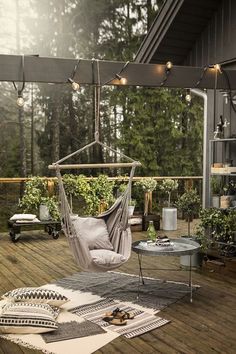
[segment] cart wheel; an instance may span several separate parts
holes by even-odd
[[[17,235],[12,231],[11,230],[9,234],[12,241],[12,242],[16,243],[19,239],[21,237]]]
[[[52,235],[53,233],[54,232],[52,227],[48,226],[47,225],[47,229],[48,235]]]
[[[52,230],[52,235],[53,239],[58,239],[59,237],[59,232],[54,230],[53,232]]]

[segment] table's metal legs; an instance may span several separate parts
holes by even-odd
[[[142,261],[142,254],[138,254],[139,271],[138,288],[137,301],[139,298],[140,293],[140,289],[141,281],[144,286],[145,284],[143,276]],[[189,266],[189,281],[188,285],[190,289],[190,300],[191,304],[193,302],[192,283],[192,255],[189,255],[190,259]]]
[[[138,290],[137,299],[139,299],[140,289],[140,282],[142,281],[143,286],[145,284],[144,282],[142,270],[142,253],[141,256],[139,253],[138,255],[139,271],[139,277],[138,286]]]
[[[193,300],[192,297],[192,255],[188,256],[190,257],[189,272],[189,279],[190,295],[190,300],[191,304]]]

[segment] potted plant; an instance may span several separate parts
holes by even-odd
[[[34,213],[39,216],[39,220],[47,220],[51,219],[55,220],[59,220],[60,218],[57,198],[54,196],[50,196],[47,187],[47,181],[44,179],[36,176],[31,178],[30,180],[26,182],[25,186],[25,190],[22,198],[19,203],[19,206],[24,213]]]
[[[236,196],[236,184],[231,179],[231,181],[223,186],[223,196],[221,196],[220,201],[220,207],[222,208],[226,208],[230,207],[234,200],[235,200]]]
[[[152,214],[152,195],[157,186],[157,181],[152,177],[146,177],[142,178],[134,184],[143,192],[144,192],[144,212],[142,220],[142,228],[145,232],[148,228],[150,220],[151,221],[153,221],[154,226],[156,230],[159,230],[160,226],[160,216],[155,214]]]
[[[182,211],[187,219],[188,225],[188,233],[187,237],[191,239],[196,241],[197,240],[196,236],[191,235],[190,230],[190,224],[194,216],[194,215],[198,213],[200,208],[200,199],[197,193],[196,189],[189,189],[177,199],[176,205],[178,209]],[[201,266],[202,262],[202,253],[196,253],[191,256],[191,264],[193,267],[197,267]],[[190,267],[190,256],[186,255],[188,256],[180,256],[180,262],[181,266]],[[181,237],[185,237],[187,236],[183,236]]]
[[[134,211],[136,204],[136,200],[132,199],[129,200],[128,211],[129,217],[133,216]]]
[[[187,219],[188,225],[188,237],[190,237],[190,223],[195,214],[198,214],[200,207],[200,199],[196,189],[190,189],[185,191],[185,193],[180,196],[175,204],[177,208],[183,212]]]
[[[200,210],[200,222],[197,233],[198,236],[203,242],[205,238],[209,242],[205,242],[206,244],[217,242],[221,242],[227,244],[233,241],[234,236],[236,229],[236,210],[232,209],[226,209],[228,210],[213,208],[208,208]]]
[[[145,177],[136,182],[135,185],[141,188],[141,189],[144,193],[144,214],[145,216],[152,212],[152,192],[156,189],[157,183],[155,179],[151,177]]]
[[[163,180],[159,187],[161,191],[162,191],[166,194],[168,194],[168,207],[164,207],[162,210],[162,216],[163,230],[176,230],[177,228],[177,208],[175,207],[171,207],[171,193],[178,188],[178,181],[173,179],[168,178],[168,179]]]
[[[221,180],[218,176],[212,176],[211,178],[210,185],[211,183],[212,200],[212,207],[219,208],[220,206],[220,195],[222,191],[222,187]]]
[[[114,201],[113,190],[114,186],[114,182],[108,180],[108,176],[104,175],[100,175],[97,177],[89,180],[83,175],[79,175],[77,176],[69,174],[63,175],[63,181],[66,193],[70,197],[71,211],[72,209],[72,197],[73,199],[73,206],[74,212],[77,212],[81,215],[94,215],[99,214],[106,210]]]

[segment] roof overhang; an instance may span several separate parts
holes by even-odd
[[[158,13],[150,29],[144,39],[136,55],[135,61],[141,63],[164,63],[169,60],[170,60],[177,65],[184,65],[186,58],[191,50],[196,41],[209,23],[210,20],[217,10],[222,0],[166,0],[166,1]]]

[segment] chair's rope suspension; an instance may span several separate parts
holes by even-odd
[[[120,167],[126,167],[141,166],[141,163],[137,161],[126,155],[120,151],[118,151],[111,147],[101,142],[100,139],[99,129],[100,127],[100,108],[101,92],[101,88],[102,84],[101,83],[99,59],[92,59],[92,70],[94,86],[94,107],[95,131],[94,136],[95,140],[92,142],[72,153],[59,160],[51,165],[49,165],[49,169],[55,169],[56,164],[59,168],[63,169],[79,168],[83,168],[83,165],[76,164],[72,165],[59,165],[61,163],[77,154],[79,154],[83,151],[91,147],[97,143],[105,149],[110,151],[126,159],[132,163],[128,163],[100,164],[84,164],[85,168],[111,167],[111,168],[115,167],[119,168]],[[128,61],[124,67],[121,71],[122,71],[128,63]],[[95,78],[95,71],[96,73],[96,81]],[[110,164],[112,166],[106,166]],[[96,64],[96,69],[95,67]]]

